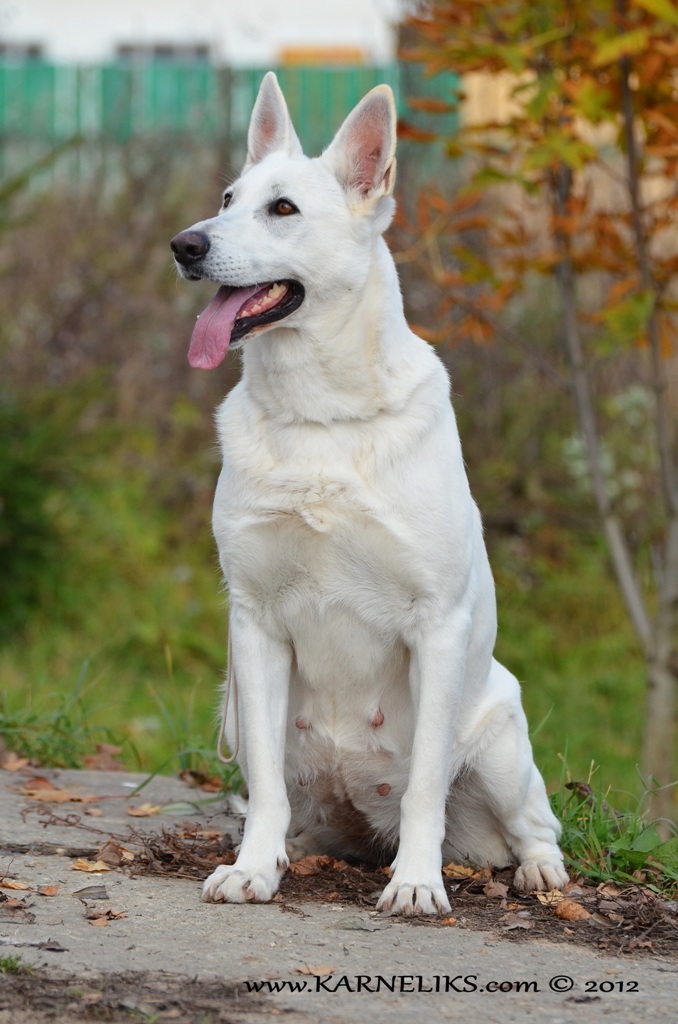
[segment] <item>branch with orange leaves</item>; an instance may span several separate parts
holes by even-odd
[[[451,271],[445,265],[445,261],[441,248],[441,239],[452,233],[458,234],[462,229],[480,225],[480,218],[476,215],[459,220],[455,215],[459,203],[458,199],[438,212],[437,216],[417,235],[416,241],[407,248],[394,252],[395,262],[400,265],[416,263],[443,294],[444,298],[442,305],[463,310],[471,320],[475,320],[485,328],[485,333],[501,339],[523,353],[541,374],[560,390],[569,391],[569,383],[565,377],[515,330],[500,317],[499,313],[513,289],[497,290],[488,298],[487,293],[481,302],[477,293],[460,272]],[[430,340],[437,341],[445,337],[444,332],[439,332],[433,339],[430,331],[424,330]],[[469,205],[470,200],[467,196],[462,202],[465,207]]]

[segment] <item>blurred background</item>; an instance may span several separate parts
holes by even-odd
[[[498,592],[500,657],[522,680],[537,762],[552,785],[569,773],[587,781],[594,762],[615,794],[638,794],[645,677],[643,658],[610,570],[591,491],[561,343],[561,311],[552,279],[537,278],[502,311],[502,331],[487,330],[445,305],[440,283],[420,257],[430,220],[420,196],[463,197],[470,166],[448,143],[479,114],[500,120],[510,102],[505,84],[476,75],[464,81],[452,70],[397,56],[414,38],[399,0],[286,0],[283,17],[271,0],[101,0],[94,6],[82,0],[0,0],[0,691],[0,728],[7,747],[53,763],[78,765],[101,742],[118,744],[127,766],[169,771],[208,765],[215,738],[214,712],[226,657],[226,607],[209,523],[218,464],[211,413],[239,373],[237,353],[212,374],[189,369],[185,356],[194,319],[212,295],[213,286],[178,281],[167,244],[177,231],[217,211],[223,186],[242,166],[249,113],[265,70],[276,69],[305,151],[319,153],[350,109],[372,85],[387,81],[395,91],[403,125],[399,162],[399,215],[389,238],[399,264],[408,317],[433,342],[448,367],[472,489],[483,515]],[[605,454],[636,535],[650,516],[653,489],[648,390],[631,356],[601,364],[607,428]],[[459,226],[469,252],[484,253],[480,222]]]

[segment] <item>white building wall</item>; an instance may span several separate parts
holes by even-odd
[[[44,57],[55,62],[98,63],[114,59],[119,45],[209,45],[212,60],[233,65],[266,66],[276,63],[285,48],[353,48],[364,52],[367,62],[386,63],[395,57],[395,27],[402,4],[400,0],[0,0],[0,43],[17,45],[40,44]]]

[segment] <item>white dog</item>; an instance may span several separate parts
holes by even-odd
[[[251,120],[245,171],[226,192],[220,213],[177,235],[171,244],[182,276],[211,279],[222,286],[195,326],[188,356],[193,366],[211,369],[224,358],[229,342],[242,341],[244,375],[219,409],[217,419],[223,462],[214,505],[214,529],[230,598],[232,687],[227,735],[249,785],[249,807],[242,844],[234,866],[219,866],[203,885],[205,901],[269,901],[291,857],[311,853],[396,856],[378,908],[400,914],[450,912],[441,874],[442,856],[496,867],[518,864],[514,883],[523,890],[550,889],[568,881],[557,842],[560,831],[533,760],[517,680],[492,657],[496,628],[495,594],[477,509],[469,492],[445,371],[435,352],[406,325],[395,266],[382,236],[393,215],[396,110],[389,87],[376,87],[355,108],[321,158],[304,157],[274,74],[263,81]]]

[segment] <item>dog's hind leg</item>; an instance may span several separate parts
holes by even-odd
[[[268,635],[260,626],[252,614],[232,604],[230,615],[232,649],[239,701],[241,764],[248,783],[249,802],[243,838],[235,865],[219,865],[203,886],[203,900],[210,902],[268,901],[277,890],[281,874],[289,864],[285,848],[285,838],[290,819],[290,809],[284,778],[284,754],[287,707],[292,654],[289,645]]]
[[[466,826],[462,814],[456,816],[453,811],[448,841],[465,856],[484,865],[507,866],[506,851],[517,866],[514,885],[524,891],[545,890],[563,887],[568,881],[558,843],[561,828],[550,807],[542,778],[534,763],[525,717],[520,702],[520,690],[517,681],[502,665],[493,661],[491,685],[498,688],[502,696],[502,723],[490,740],[471,761],[469,781],[478,810],[474,817],[473,804],[462,797],[460,811],[466,806]],[[489,822],[497,823],[495,828],[487,827]]]
[[[448,801],[446,836],[443,846],[443,862],[465,863],[480,867],[504,868],[514,863],[513,855],[506,842],[497,816],[487,802],[486,794],[477,772],[470,770],[454,781]]]

